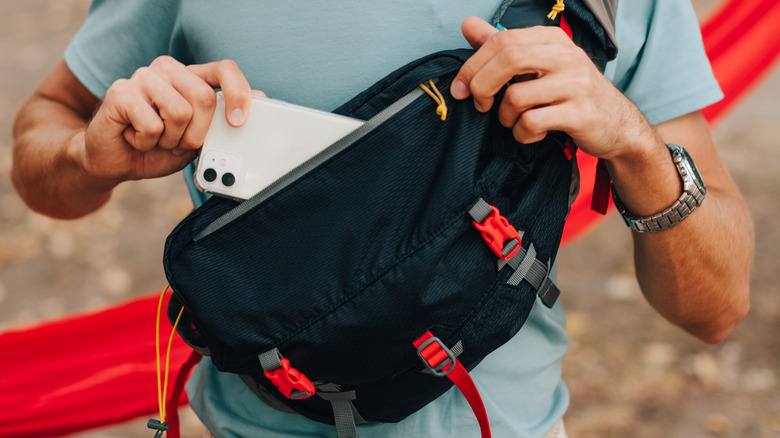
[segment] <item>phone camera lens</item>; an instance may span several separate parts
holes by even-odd
[[[212,168],[209,168],[204,171],[203,175],[204,179],[208,182],[212,182],[216,180],[217,176],[217,172]]]
[[[223,175],[221,180],[224,185],[228,187],[232,186],[235,182],[235,176],[231,173],[228,172]]]

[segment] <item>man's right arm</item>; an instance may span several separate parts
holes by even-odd
[[[73,75],[65,63],[61,62],[19,111],[13,128],[14,144],[12,179],[17,191],[30,208],[46,215],[59,218],[73,218],[85,215],[97,209],[107,201],[115,184],[105,181],[92,180],[82,169],[77,157],[73,153],[84,141],[86,123],[100,102]]]
[[[62,61],[20,109],[14,125],[14,148],[12,176],[15,187],[29,207],[45,215],[60,218],[77,218],[95,211],[108,201],[112,191],[120,182],[165,176],[181,169],[194,158],[205,137],[216,103],[214,88],[221,87],[226,97],[226,118],[231,125],[238,126],[245,121],[250,101],[250,87],[238,67],[233,61],[221,61],[208,64],[185,66],[168,56],[158,58],[149,66],[138,69],[130,79],[118,79],[108,90],[102,102],[90,93]]]

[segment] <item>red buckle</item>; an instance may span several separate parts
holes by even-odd
[[[309,398],[315,394],[315,389],[314,385],[306,376],[296,369],[291,367],[288,358],[280,358],[281,367],[271,371],[264,371],[264,375],[277,387],[282,394],[289,399],[296,399],[294,400]],[[293,394],[294,389],[297,393]]]
[[[505,217],[501,216],[497,208],[491,205],[492,213],[485,218],[481,224],[473,220],[474,227],[478,229],[491,250],[498,257],[503,260],[508,260],[518,252],[522,244],[519,234],[515,228],[509,223]],[[513,239],[517,240],[517,245],[506,255],[503,254],[506,242]]]

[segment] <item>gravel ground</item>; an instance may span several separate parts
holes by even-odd
[[[618,217],[610,217],[585,238],[563,249],[559,259],[560,281],[572,344],[563,369],[572,394],[572,405],[565,422],[571,437],[670,437],[674,438],[735,437],[780,437],[780,339],[780,296],[778,290],[780,235],[773,218],[780,213],[780,178],[775,167],[780,160],[776,129],[780,91],[780,70],[776,70],[714,130],[714,139],[734,179],[742,190],[754,219],[757,241],[752,280],[752,312],[727,340],[716,346],[704,345],[658,317],[643,300],[633,277],[630,237]],[[16,110],[60,59],[66,45],[85,15],[87,0],[1,0],[0,5],[0,175],[0,331],[99,308],[159,289],[165,281],[161,266],[163,238],[191,208],[180,175],[120,185],[109,204],[94,215],[78,221],[55,221],[28,211],[10,185],[11,127]],[[141,420],[77,437],[134,437],[148,433]],[[190,412],[185,412],[185,436],[201,436],[202,431]],[[715,4],[715,0],[698,0],[693,3],[702,15]]]

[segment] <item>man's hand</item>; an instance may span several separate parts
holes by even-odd
[[[164,176],[180,170],[195,157],[197,149],[202,145],[216,105],[215,88],[220,87],[225,94],[226,108],[225,117],[232,126],[239,126],[245,121],[251,103],[251,92],[247,80],[233,61],[223,61],[186,67],[170,57],[159,57],[150,66],[139,69],[130,79],[118,80],[109,88],[102,103],[78,80],[65,63],[61,62],[19,111],[14,126],[14,157],[12,179],[20,195],[31,208],[46,215],[62,218],[75,218],[91,213],[108,201],[114,187],[122,181]]]
[[[530,143],[542,140],[550,130],[563,131],[570,135],[580,148],[592,155],[607,159],[629,152],[623,148],[636,144],[636,139],[643,137],[652,141],[655,135],[637,108],[603,76],[582,49],[575,45],[563,31],[556,27],[537,27],[499,31],[484,20],[470,16],[463,22],[462,31],[467,40],[477,51],[464,65],[451,86],[451,93],[457,100],[473,96],[475,107],[481,111],[488,111],[494,104],[494,96],[509,83],[499,107],[498,116],[502,125],[513,130],[514,136],[520,143]]]
[[[664,210],[678,198],[681,192],[680,180],[664,142],[682,144],[695,160],[707,185],[707,201],[681,224],[659,233],[634,235],[634,256],[638,280],[647,300],[661,315],[707,342],[718,342],[727,336],[749,310],[749,270],[752,254],[752,227],[740,195],[714,148],[706,121],[698,112],[679,117],[654,127],[650,126],[636,107],[600,73],[584,52],[558,28],[544,27],[499,31],[483,20],[470,16],[462,25],[463,34],[477,51],[463,66],[451,86],[451,93],[456,100],[472,96],[477,110],[487,111],[495,104],[494,96],[509,83],[498,109],[500,124],[513,130],[515,138],[522,143],[539,142],[551,129],[566,132],[584,152],[605,159],[616,190],[627,208],[636,215],[645,216]]]
[[[237,65],[231,60],[187,67],[170,57],[164,56],[155,60],[150,66],[139,69],[130,79],[120,79],[109,88],[102,103],[87,127],[83,145],[77,145],[76,153],[86,172],[93,177],[117,182],[164,176],[179,170],[192,160],[203,142],[216,106],[214,87],[221,87],[226,97],[227,107],[225,117],[232,126],[239,126],[244,123],[250,104],[250,87]]]

